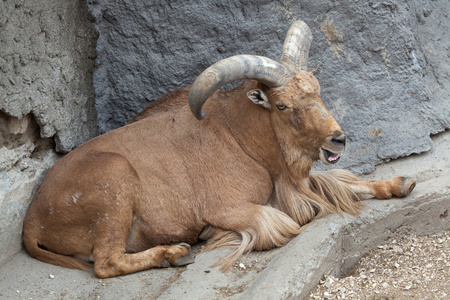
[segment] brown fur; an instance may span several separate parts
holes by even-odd
[[[233,90],[215,92],[205,106],[209,115],[200,122],[192,116],[187,104],[188,88],[171,92],[136,116],[130,124],[90,140],[57,162],[47,175],[28,211],[24,221],[24,243],[30,255],[42,261],[69,268],[86,269],[89,259],[93,259],[95,275],[102,278],[122,275],[150,268],[188,263],[188,246],[172,245],[181,242],[195,244],[199,239],[204,227],[218,229],[210,241],[208,250],[220,246],[234,246],[235,250],[219,262],[227,270],[244,252],[282,246],[302,230],[302,226],[314,219],[336,211],[357,214],[361,205],[359,201],[367,195],[383,198],[408,195],[415,184],[414,180],[396,179],[379,182],[362,182],[346,171],[334,171],[310,174],[311,165],[323,155],[322,149],[336,149],[333,139],[343,135],[342,131],[321,102],[319,85],[313,74],[301,71],[283,88],[270,89],[250,79]],[[266,106],[256,105],[247,98],[247,92],[256,88],[267,94],[270,102]],[[282,110],[275,108],[281,102],[287,107]]]

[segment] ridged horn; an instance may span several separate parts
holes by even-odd
[[[301,21],[295,21],[290,27],[287,33],[283,46],[282,54],[279,62],[292,72],[297,72],[301,70],[307,70],[308,56],[309,50],[312,40],[312,34],[309,27],[305,22]]]
[[[264,57],[252,55],[237,55],[219,61],[209,67],[199,75],[192,85],[189,95],[189,106],[195,117],[200,120],[205,117],[206,111],[202,114],[202,107],[211,94],[221,87],[231,82],[242,79],[254,79],[270,87],[278,87],[284,85],[291,76],[291,73],[281,64],[274,60]]]

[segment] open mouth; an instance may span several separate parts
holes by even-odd
[[[320,158],[324,164],[333,164],[337,163],[340,159],[341,157],[341,153],[335,153],[330,151],[323,148],[321,148],[320,154]]]

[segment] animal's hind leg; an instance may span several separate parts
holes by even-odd
[[[128,274],[156,267],[182,266],[193,262],[193,261],[189,253],[190,245],[182,243],[184,244],[169,246],[165,245],[157,246],[141,252],[135,253],[125,253],[123,248],[117,247],[110,250],[106,255],[99,251],[94,251],[94,259],[95,263],[94,268],[95,275],[100,278],[105,278]]]
[[[378,199],[389,199],[393,197],[405,197],[409,195],[412,191],[416,185],[416,179],[409,177],[398,177],[386,180],[361,181],[352,175],[345,175],[345,173],[351,173],[344,171],[340,170],[333,171],[337,173],[342,172],[335,177],[342,177],[337,179],[345,183],[350,186],[354,193],[364,198],[369,198],[374,197]]]
[[[94,261],[94,273],[101,278],[112,277],[131,273],[155,267],[175,266],[185,264],[190,261],[180,259],[189,255],[189,246],[185,244],[174,246],[158,246],[138,253],[126,253],[125,249],[131,228],[134,210],[138,201],[142,196],[141,183],[138,175],[127,159],[116,153],[93,153],[88,157],[83,160],[90,165],[92,178],[85,179],[86,185],[90,184],[90,190],[83,192],[83,196],[78,199],[76,204],[84,208],[78,213],[87,215],[90,222],[84,229],[92,241],[91,247]]]

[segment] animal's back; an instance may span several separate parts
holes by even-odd
[[[189,93],[189,88],[181,88],[167,93],[157,100],[150,103],[140,112],[135,116],[134,116],[130,122],[131,123],[135,122],[162,112],[174,111],[184,106],[187,107],[188,103],[187,101]]]

